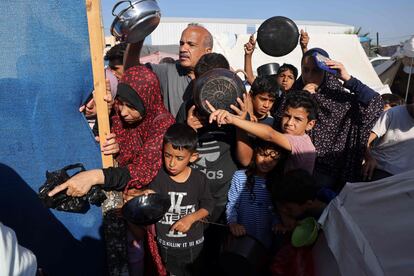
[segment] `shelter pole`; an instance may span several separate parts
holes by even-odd
[[[94,99],[97,109],[97,115],[100,143],[101,145],[105,143],[105,138],[110,132],[109,117],[107,104],[104,100],[104,96],[106,95],[106,88],[103,57],[104,51],[104,38],[102,28],[101,5],[100,0],[86,0],[86,4],[88,24],[90,47],[91,58],[94,86]],[[113,167],[113,159],[112,155],[104,155],[102,152],[101,156],[103,165],[103,168]]]
[[[104,38],[103,33],[100,0],[86,0],[91,58],[93,72],[94,88],[94,98],[97,108],[97,113],[100,142],[101,146],[105,141],[106,135],[110,133],[109,116],[107,103],[103,100],[106,93],[106,86],[104,70]],[[126,226],[123,220],[116,214],[115,210],[121,208],[123,204],[122,192],[110,191],[112,192],[106,192],[107,198],[102,205],[103,217],[103,230],[105,238],[107,257],[108,274],[111,276],[128,275],[126,230]],[[101,154],[103,167],[106,168],[114,166],[113,155],[105,155]]]
[[[412,72],[414,57],[412,57],[411,60],[410,71],[408,80],[407,85],[405,98],[405,102],[407,102],[409,89],[410,85],[410,83]]]

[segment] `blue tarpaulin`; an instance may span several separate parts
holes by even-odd
[[[101,233],[102,213],[101,208],[93,207],[85,214],[66,213],[48,209],[43,206],[37,196],[38,188],[45,182],[45,170],[53,171],[70,164],[81,162],[88,169],[101,167],[99,147],[96,143],[85,119],[78,109],[91,93],[93,84],[90,57],[85,1],[81,0],[62,1],[58,0],[15,0],[13,1],[0,1],[0,10],[2,14],[0,18],[0,129],[0,221],[15,230],[20,244],[32,250],[38,259],[38,264],[50,275],[105,275],[105,251]]]

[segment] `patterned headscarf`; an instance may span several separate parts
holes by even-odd
[[[379,94],[375,96],[367,105],[360,102],[355,94],[347,92],[343,87],[341,82],[331,74],[326,73],[324,81],[317,93],[313,94],[319,106],[318,120],[310,135],[318,154],[315,165],[315,169],[320,171],[325,174],[338,177],[343,182],[352,182],[360,180],[361,169],[363,157],[370,132],[372,128],[382,111],[383,106],[381,98]]]
[[[141,99],[145,109],[145,115],[141,121],[133,125],[129,125],[123,122],[119,113],[118,105],[114,104],[116,113],[112,118],[112,130],[116,135],[120,150],[117,160],[120,166],[127,166],[131,177],[126,189],[133,187],[140,188],[150,183],[156,175],[162,164],[162,142],[164,134],[168,127],[174,123],[174,118],[165,108],[162,101],[159,82],[155,74],[150,70],[144,66],[134,66],[125,71],[124,75],[120,82],[127,84],[132,87]]]

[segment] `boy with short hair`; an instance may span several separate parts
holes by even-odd
[[[272,126],[274,121],[273,117],[269,114],[276,100],[279,88],[274,76],[258,76],[256,78],[251,86],[250,93],[252,101],[254,115],[257,119],[259,123],[263,123]]]
[[[212,211],[214,203],[207,185],[205,175],[189,166],[189,162],[193,162],[199,157],[196,151],[197,143],[197,133],[190,127],[184,124],[175,124],[169,127],[165,134],[163,142],[163,159],[164,167],[159,172],[149,188],[154,191],[161,194],[170,196],[171,202],[171,206],[162,219],[156,224],[157,240],[161,257],[167,270],[172,275],[199,275],[195,272],[196,266],[196,262],[202,248],[204,239],[203,233],[204,227],[200,220],[208,216]]]
[[[317,112],[317,106],[309,93],[305,91],[296,91],[288,93],[284,109],[281,125],[282,132],[277,131],[269,126],[264,124],[259,124],[245,120],[224,110],[216,110],[211,104],[207,102],[212,112],[209,117],[210,122],[215,121],[220,125],[225,124],[232,124],[259,138],[276,144],[290,152],[290,155],[285,165],[285,172],[294,169],[302,168],[312,174],[316,156],[316,150],[310,138],[306,133],[312,129],[316,122]],[[251,160],[251,155],[245,158]],[[239,152],[237,156],[242,156]]]

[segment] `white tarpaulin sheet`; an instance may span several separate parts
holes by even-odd
[[[317,34],[309,33],[310,39],[308,49],[315,47],[323,48],[327,51],[332,59],[342,62],[350,74],[353,75],[372,88],[381,94],[386,93],[391,93],[388,86],[384,86],[373,68],[360,43],[357,35],[341,34]],[[244,69],[244,45],[249,39],[249,35],[237,35],[237,39],[234,44],[234,34],[226,36],[218,36],[214,38],[214,52],[220,53],[225,55],[233,69]],[[280,64],[289,63],[297,67],[300,74],[300,65],[302,54],[299,44],[292,52],[285,56],[281,57],[272,57],[264,54],[257,45],[253,58],[253,68],[254,70],[261,65],[272,62],[276,62]]]
[[[397,175],[374,182],[364,183],[348,183],[341,192],[329,205],[319,220],[322,225],[325,239],[319,239],[318,243],[325,242],[334,257],[339,271],[342,276],[354,275],[363,276],[380,276],[385,275],[410,276],[414,275],[414,170],[406,173]],[[326,255],[321,246],[317,244],[314,249],[315,267],[328,266],[332,265],[326,263],[327,259],[319,258],[320,255]],[[319,276],[331,275],[338,275],[333,272],[319,273]]]

